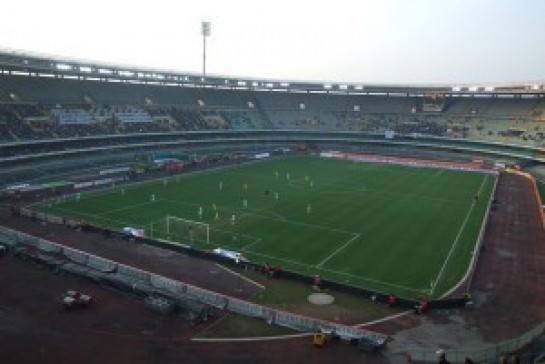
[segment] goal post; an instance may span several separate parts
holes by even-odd
[[[192,243],[203,243],[210,244],[210,228],[209,224],[197,221],[174,216],[167,215],[165,230],[166,235],[172,238],[186,240]]]

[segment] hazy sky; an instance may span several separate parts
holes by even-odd
[[[212,35],[207,41],[207,72],[213,74],[281,79],[346,81],[369,83],[466,83],[545,80],[545,0],[345,0],[271,0],[267,1],[223,0],[184,1],[180,0],[87,0],[18,0],[1,3],[0,47],[78,58],[177,70],[198,73],[202,71],[202,38],[200,34],[201,20],[212,21]]]

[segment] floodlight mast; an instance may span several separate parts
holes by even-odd
[[[210,36],[211,34],[211,22],[203,21],[202,24],[203,47],[203,76],[206,76],[206,38]]]

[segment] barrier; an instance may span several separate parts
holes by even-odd
[[[18,238],[15,234],[11,234],[0,231],[0,249],[7,249],[11,251],[17,246],[18,242]]]
[[[170,294],[175,295],[179,294],[178,281],[155,274],[150,274],[150,282],[151,286],[166,293]]]
[[[45,221],[50,223],[61,224],[62,222],[62,218],[58,217],[59,216],[45,214]]]
[[[36,247],[42,246],[49,250],[53,246],[59,246],[64,256],[69,259],[69,263],[61,264],[60,269],[97,280],[103,280],[123,284],[124,278],[130,278],[124,283],[130,285],[131,291],[150,294],[150,288],[174,298],[190,298],[203,303],[240,314],[264,319],[268,322],[306,332],[315,332],[318,328],[336,333],[341,337],[347,339],[365,340],[379,347],[385,346],[387,336],[378,334],[368,331],[343,325],[316,320],[299,315],[278,310],[238,299],[184,283],[156,274],[134,268],[103,258],[58,244],[20,233],[23,243],[34,242]],[[105,272],[101,270],[91,269],[92,266],[111,269],[117,267],[116,271]],[[9,229],[0,227],[4,231]]]
[[[18,241],[22,243],[23,241],[26,246],[31,247],[35,249],[39,249],[40,241],[40,239],[33,237],[30,236],[26,237],[24,235],[20,234],[18,234]]]
[[[248,316],[266,319],[267,317],[266,313],[266,309],[261,306],[244,301],[237,299],[230,299],[228,305],[230,311]]]
[[[319,320],[313,320],[286,312],[282,312],[277,314],[275,318],[275,322],[279,325],[291,328],[299,331],[301,330],[309,332],[314,332],[323,331],[323,326],[325,325],[320,325]],[[322,330],[319,328],[322,327]]]
[[[117,274],[120,275],[126,276],[128,278],[148,284],[150,284],[150,279],[151,274],[147,272],[118,263],[117,266]]]
[[[87,264],[89,255],[85,253],[71,248],[65,247],[62,248],[62,253],[71,261],[82,265],[86,265]]]
[[[116,271],[117,269],[117,264],[113,262],[96,256],[90,255],[88,257],[87,266],[93,269],[103,272],[108,273],[112,273]]]
[[[59,245],[47,241],[41,240],[38,242],[38,246],[37,246],[40,251],[55,254],[60,253],[62,249]]]
[[[123,291],[129,291],[129,292],[141,295],[148,295],[152,294],[154,290],[152,286],[144,282],[135,280],[129,276],[118,274],[105,274],[104,280],[113,287]]]
[[[85,276],[85,275],[89,270],[88,268],[79,264],[75,263],[64,263],[66,264],[62,264],[59,268],[59,270],[64,271],[81,276]]]
[[[200,288],[188,284],[186,285],[187,289],[186,294],[191,297],[199,301],[221,309],[225,309],[228,304],[228,300],[223,296],[214,292],[206,291]]]

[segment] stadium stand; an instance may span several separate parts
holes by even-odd
[[[75,72],[71,75],[53,73],[37,77],[38,71],[29,75],[4,70],[0,75],[0,143],[8,145],[1,150],[1,156],[22,156],[26,153],[66,150],[87,147],[119,146],[125,143],[142,143],[173,142],[186,132],[253,131],[290,130],[305,132],[335,133],[358,132],[360,139],[384,137],[385,131],[393,131],[397,138],[446,138],[440,143],[447,144],[474,141],[545,148],[545,99],[541,91],[504,91],[488,94],[472,94],[468,91],[460,95],[446,91],[440,108],[425,108],[427,91],[423,88],[413,90],[396,87],[380,91],[366,90],[347,92],[336,86],[309,84],[302,88],[293,87],[287,82],[283,88],[269,87],[277,84],[228,80],[212,80],[202,86],[188,76],[174,76],[176,80],[187,80],[183,87],[176,83],[158,78],[148,83],[118,79],[102,75],[93,79]],[[51,142],[56,140],[63,141],[62,145]],[[261,86],[255,88],[248,84]]]
[[[253,104],[252,110],[240,104],[217,107],[194,107],[135,104],[90,104],[6,103],[0,103],[0,120],[3,142],[19,142],[27,140],[54,139],[81,136],[104,135],[114,135],[128,133],[148,133],[176,131],[229,129],[235,130],[256,129],[293,129],[330,131],[337,130],[382,133],[386,130],[392,130],[399,134],[417,134],[469,139],[537,146],[543,146],[544,136],[542,114],[535,106],[542,107],[534,102],[531,108],[519,105],[507,113],[514,115],[522,109],[527,116],[498,117],[493,115],[509,106],[504,103],[496,109],[487,103],[489,114],[455,115],[451,110],[444,114],[384,112],[341,111],[339,105],[328,108],[323,103],[321,108],[309,109],[306,103],[308,96],[301,99],[296,96],[289,109],[283,96],[264,100],[259,96],[261,104],[271,105],[259,108]],[[405,108],[408,104],[397,105],[397,110]],[[305,104],[304,110],[292,105]],[[473,106],[466,104],[464,110]]]
[[[40,140],[87,137],[116,137],[129,134],[170,133],[190,131],[295,129],[305,131],[331,131],[379,134],[389,130],[401,135],[416,135],[486,141],[540,147],[544,146],[545,99],[542,85],[535,88],[523,86],[504,87],[496,92],[473,92],[468,89],[456,93],[450,88],[433,87],[371,86],[358,89],[354,86],[326,85],[316,83],[290,84],[255,80],[249,81],[238,81],[234,79],[206,79],[190,75],[175,75],[138,70],[128,71],[105,66],[107,73],[100,73],[97,66],[93,75],[80,73],[76,65],[66,72],[55,67],[56,60],[36,60],[31,57],[15,57],[8,55],[2,59],[0,78],[0,143],[24,143]],[[424,113],[425,95],[438,95],[445,104],[434,112],[433,108]],[[104,139],[97,138],[94,143],[105,144]],[[2,150],[3,155],[13,153],[8,150]]]

